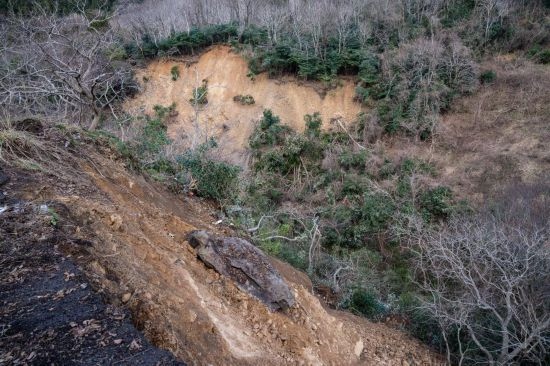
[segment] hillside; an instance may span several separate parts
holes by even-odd
[[[176,104],[175,115],[168,124],[168,133],[180,150],[190,146],[191,138],[198,130],[217,140],[221,156],[228,161],[241,165],[251,157],[248,152],[248,140],[264,109],[270,109],[281,118],[282,123],[300,132],[305,128],[304,115],[319,112],[323,121],[322,129],[339,130],[339,125],[333,120],[338,119],[344,127],[352,125],[360,112],[369,110],[354,99],[354,82],[344,79],[341,86],[325,91],[321,83],[303,82],[290,76],[280,79],[271,79],[265,73],[252,80],[247,77],[248,67],[244,58],[226,46],[215,46],[192,60],[156,60],[137,70],[136,75],[142,90],[136,97],[126,101],[124,107],[128,113],[136,114],[142,111],[151,114],[154,106]],[[431,142],[418,143],[407,138],[390,138],[375,142],[373,148],[385,151],[393,161],[413,156],[432,162],[441,173],[440,181],[454,189],[460,196],[480,202],[488,195],[496,193],[498,188],[515,181],[533,182],[542,179],[550,170],[550,132],[548,128],[550,77],[548,67],[517,59],[517,55],[510,54],[485,61],[480,67],[484,70],[494,70],[498,76],[496,82],[483,86],[473,95],[458,99],[442,117],[437,134]],[[203,78],[209,80],[208,106],[200,107],[198,129],[195,124],[195,110],[189,102],[193,90]],[[233,96],[249,94],[255,99],[254,105],[242,105],[233,100]],[[176,64],[182,73],[177,81],[171,81],[170,70]]]
[[[354,364],[377,365],[396,365],[439,362],[439,356],[401,332],[346,313],[327,309],[311,291],[312,286],[306,275],[277,260],[272,260],[295,293],[297,304],[287,313],[272,313],[256,299],[238,290],[234,284],[210,269],[197,259],[183,238],[192,229],[207,229],[220,234],[230,234],[232,229],[221,225],[215,225],[214,209],[202,200],[177,197],[157,184],[127,171],[114,150],[100,140],[95,141],[77,131],[61,134],[54,129],[45,131],[39,136],[27,136],[28,140],[61,154],[55,157],[69,163],[71,168],[58,175],[40,174],[29,175],[13,167],[6,171],[12,182],[4,188],[10,200],[4,210],[17,216],[15,202],[23,200],[37,206],[45,204],[52,208],[42,215],[47,219],[55,214],[54,239],[49,239],[50,251],[60,251],[67,259],[81,267],[95,290],[103,294],[110,303],[127,306],[131,310],[133,322],[155,346],[171,351],[175,356],[191,365],[255,365],[259,362],[269,365],[293,364],[328,365]],[[57,170],[59,161],[43,157],[25,156],[29,159],[40,158],[42,166]],[[62,152],[65,139],[75,139],[79,153]]]
[[[148,64],[146,68],[137,70],[136,77],[140,84],[141,92],[133,99],[127,100],[124,107],[129,114],[137,114],[141,111],[152,114],[154,105],[169,105],[175,102],[177,114],[168,127],[169,136],[176,140],[181,147],[189,146],[193,136],[204,134],[203,138],[214,137],[218,142],[224,156],[231,162],[243,164],[246,159],[245,151],[248,146],[248,140],[264,109],[272,109],[287,125],[297,130],[304,130],[304,115],[319,112],[328,123],[332,119],[341,119],[343,123],[352,121],[362,109],[361,105],[354,101],[355,87],[351,80],[343,80],[337,88],[325,91],[320,83],[301,82],[292,77],[272,79],[266,74],[260,74],[252,80],[247,76],[248,66],[244,58],[226,46],[216,46],[190,60],[173,58],[168,60],[156,60]],[[193,88],[199,87],[204,79],[208,80],[208,105],[196,109],[189,101],[192,96]],[[239,95],[251,95],[254,99],[254,105],[242,105],[232,99]],[[170,71],[174,67],[178,67],[180,74],[179,78],[173,82]],[[195,127],[196,113],[198,114],[199,128]]]
[[[60,0],[0,1],[0,364],[34,364],[349,365],[396,365],[525,366],[550,364],[550,0]]]

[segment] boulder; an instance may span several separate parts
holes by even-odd
[[[254,296],[264,303],[271,311],[284,310],[293,305],[295,301],[292,291],[273,266],[265,254],[251,243],[243,239],[235,237],[218,237],[206,231],[198,230],[190,232],[187,236],[188,243],[193,247],[197,257],[207,265],[223,275],[232,279],[240,289]]]

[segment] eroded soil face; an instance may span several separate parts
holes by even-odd
[[[320,92],[317,84],[304,84],[291,77],[270,80],[264,72],[253,80],[247,77],[248,69],[247,62],[239,55],[226,46],[215,46],[192,62],[181,59],[177,61],[152,61],[147,67],[136,71],[136,78],[140,83],[143,92],[125,103],[125,109],[135,115],[142,111],[151,114],[155,105],[168,106],[175,101],[178,114],[169,126],[169,135],[181,145],[189,145],[196,139],[204,141],[205,136],[216,138],[226,159],[236,163],[243,163],[246,157],[244,151],[248,145],[248,139],[254,127],[261,117],[264,109],[270,109],[281,118],[281,122],[300,132],[305,128],[304,118],[306,114],[320,113],[324,123],[324,128],[332,128],[331,119],[341,119],[342,123],[353,121],[361,110],[360,104],[354,101],[355,87],[353,81],[343,80],[340,86],[327,92]],[[208,80],[208,104],[198,109],[189,101],[193,94],[193,89],[202,84],[202,80]],[[252,105],[243,105],[233,100],[236,95],[251,95],[256,102]],[[180,75],[176,81],[172,80],[171,70],[174,66],[178,67]]]
[[[89,148],[86,160],[79,160],[80,167],[74,171],[74,180],[45,177],[26,183],[22,182],[11,194],[37,203],[48,201],[66,207],[72,221],[74,240],[86,240],[86,250],[73,255],[97,288],[115,305],[123,304],[130,309],[135,324],[153,344],[170,351],[179,359],[193,365],[373,365],[440,364],[440,358],[418,342],[401,332],[346,313],[327,310],[311,292],[311,284],[304,274],[277,260],[272,261],[294,292],[296,304],[285,312],[270,312],[262,303],[241,291],[228,279],[209,269],[197,258],[183,237],[192,229],[205,229],[221,235],[233,234],[229,228],[214,224],[208,204],[194,199],[183,199],[140,177],[127,172],[121,163],[111,160]]]

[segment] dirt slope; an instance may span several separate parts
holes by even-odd
[[[76,248],[87,245],[86,241],[75,240],[63,232],[71,223],[64,214],[64,206],[47,203],[34,203],[13,199],[6,202],[0,198],[0,294],[0,365],[132,365],[185,366],[169,353],[152,346],[132,324],[128,310],[105,304],[101,295],[93,291],[85,276],[68,253],[62,254],[58,248]],[[10,194],[22,181],[29,185],[28,177],[20,174],[12,178],[12,183],[1,187],[2,173],[0,169],[0,189]],[[52,209],[59,213],[53,226],[50,216]]]
[[[126,110],[136,115],[140,111],[151,112],[154,105],[169,105],[176,101],[178,114],[174,123],[169,126],[169,135],[183,143],[189,143],[198,132],[193,123],[196,117],[195,110],[189,100],[195,87],[200,86],[203,79],[208,79],[208,104],[199,111],[200,133],[216,137],[226,157],[234,162],[241,162],[243,158],[243,150],[247,145],[248,138],[255,124],[260,119],[264,108],[270,108],[279,116],[282,122],[297,130],[304,130],[304,115],[320,112],[326,128],[330,126],[330,119],[340,118],[344,121],[352,121],[361,110],[361,106],[353,100],[355,87],[352,81],[342,81],[342,85],[323,95],[314,88],[315,84],[305,85],[291,77],[280,79],[269,79],[266,74],[258,75],[254,82],[247,77],[248,67],[245,60],[226,46],[215,46],[200,56],[197,61],[153,61],[144,69],[137,70],[136,79],[141,83],[142,91],[135,99],[127,101],[125,105]],[[244,106],[232,100],[234,96],[252,94],[256,104]],[[172,81],[171,70],[172,66],[178,66],[180,74],[178,80]]]
[[[80,147],[80,155],[87,158],[74,158],[74,167],[54,176],[39,176],[36,183],[20,184],[16,194],[33,202],[54,201],[67,207],[76,224],[70,226],[73,237],[89,241],[92,245],[81,249],[78,259],[93,283],[116,304],[125,303],[130,309],[137,325],[154,344],[171,351],[179,358],[191,365],[383,365],[438,364],[439,357],[403,333],[349,314],[326,310],[310,291],[311,285],[305,275],[280,262],[274,262],[295,293],[297,304],[286,313],[271,313],[260,302],[240,291],[233,283],[207,268],[197,259],[183,238],[188,231],[197,228],[208,229],[221,234],[230,230],[211,224],[214,220],[204,202],[181,198],[125,170],[122,164],[107,157],[114,156],[107,148],[101,155],[92,147]]]

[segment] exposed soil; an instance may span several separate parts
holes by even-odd
[[[201,200],[180,197],[145,179],[126,170],[114,153],[102,146],[100,154],[95,146],[81,145],[74,159],[75,166],[53,176],[35,172],[32,180],[17,181],[8,194],[34,203],[35,207],[46,203],[59,212],[58,226],[72,229],[67,248],[58,244],[61,251],[65,250],[81,266],[89,282],[114,306],[124,305],[130,310],[133,322],[155,346],[171,351],[179,359],[191,365],[381,365],[442,364],[441,357],[404,333],[343,312],[328,310],[311,291],[311,284],[304,274],[277,260],[272,261],[294,292],[296,304],[285,312],[271,312],[258,300],[239,290],[232,281],[207,268],[196,256],[184,239],[189,230],[204,229],[220,234],[234,234],[231,228],[213,224],[216,220],[209,205]],[[70,267],[60,265],[57,282],[65,281],[65,272],[76,274],[65,283],[67,289],[77,287],[74,297],[65,297],[77,301],[86,289],[77,289],[85,281]],[[85,319],[97,319],[102,326],[111,323],[97,314],[79,317],[79,307],[74,320],[77,330],[96,323],[83,323]],[[115,330],[116,336],[108,337],[109,345],[116,339],[122,338],[124,347],[129,347],[136,336]],[[33,350],[23,347],[26,356]],[[88,342],[99,342],[100,335]],[[98,348],[97,344],[88,343],[92,349]],[[62,329],[70,332],[71,324]],[[51,222],[44,227],[52,230]],[[57,343],[44,342],[48,347]],[[44,317],[37,312],[36,319]]]
[[[324,122],[324,128],[331,128],[331,119],[341,118],[343,122],[354,120],[362,108],[360,104],[354,101],[355,85],[351,80],[342,80],[340,86],[325,93],[319,93],[318,84],[301,82],[292,77],[270,79],[265,73],[257,76],[254,81],[247,77],[248,66],[245,60],[226,46],[214,46],[200,56],[196,62],[190,62],[183,60],[161,60],[153,61],[144,69],[137,70],[136,78],[141,84],[142,92],[133,99],[126,102],[125,108],[135,115],[142,111],[150,114],[154,105],[168,106],[175,101],[178,114],[169,128],[169,134],[181,145],[191,144],[193,136],[204,135],[216,137],[223,153],[224,158],[236,163],[242,163],[246,157],[244,150],[248,145],[248,138],[264,109],[268,108],[281,118],[281,122],[299,131],[304,129],[304,115],[320,112]],[[200,109],[198,116],[200,132],[194,124],[196,116],[194,106],[189,102],[194,88],[201,85],[203,79],[208,79],[208,104]],[[232,100],[235,95],[252,95],[255,101],[254,105],[242,105]],[[181,76],[175,81],[171,80],[171,68],[177,65]]]
[[[547,178],[550,171],[550,67],[543,65],[537,65],[513,55],[506,55],[483,61],[480,70],[494,70],[498,76],[495,82],[483,86],[473,95],[460,98],[454,102],[451,109],[442,116],[434,139],[426,142],[415,141],[407,137],[382,138],[374,148],[396,160],[407,157],[417,157],[433,163],[440,174],[435,181],[450,186],[457,195],[472,202],[482,202],[486,197],[496,194],[495,190],[515,181],[531,182]],[[137,77],[141,82],[143,90],[136,98],[126,103],[126,108],[134,112],[140,109],[149,113],[155,104],[166,105],[176,101],[178,114],[169,127],[169,134],[176,140],[174,146],[181,148],[188,146],[197,130],[193,124],[195,113],[189,101],[193,88],[205,78],[209,79],[209,104],[199,112],[200,131],[218,138],[221,148],[221,157],[229,161],[243,164],[246,160],[247,141],[264,108],[270,108],[281,117],[281,121],[299,131],[304,129],[303,115],[320,111],[326,128],[333,128],[332,118],[342,117],[343,123],[352,122],[362,107],[354,101],[354,85],[351,80],[343,81],[343,85],[322,96],[312,84],[306,85],[290,77],[279,80],[270,79],[263,73],[254,82],[246,77],[248,68],[245,60],[226,46],[215,46],[192,61],[186,60],[153,61],[144,69],[137,70]],[[243,106],[231,99],[238,94],[251,94],[257,102],[252,106]],[[172,82],[170,70],[173,65],[179,65],[181,77]]]
[[[67,215],[67,208],[51,202],[37,203],[12,199],[0,205],[0,294],[0,365],[184,365],[168,352],[152,346],[131,322],[128,309],[106,304],[101,295],[94,290],[71,253],[86,252],[92,243],[69,235],[75,229]],[[25,184],[35,184],[21,175],[13,176],[11,186],[6,187],[9,194],[13,192],[11,188],[26,180]]]

